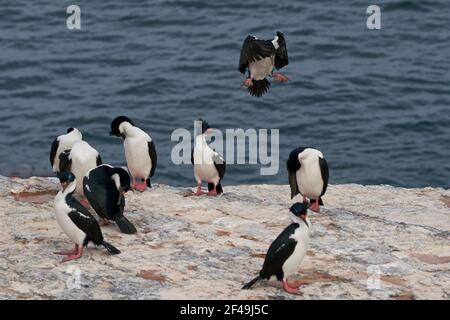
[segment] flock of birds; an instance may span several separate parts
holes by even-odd
[[[114,222],[122,233],[133,234],[137,232],[136,227],[124,216],[125,202],[125,193],[131,190],[143,192],[149,188],[157,166],[157,154],[155,145],[151,136],[135,125],[132,120],[125,116],[119,116],[112,121],[110,135],[122,138],[128,170],[103,163],[100,153],[82,139],[82,134],[77,128],[69,128],[66,133],[57,137],[52,144],[50,154],[51,165],[61,184],[61,188],[54,200],[54,206],[57,222],[66,235],[75,243],[75,249],[57,253],[65,256],[62,263],[82,257],[83,249],[92,241],[96,246],[104,246],[110,254],[119,254],[120,250],[105,240],[100,227]],[[290,152],[287,162],[288,176],[292,199],[299,193],[302,197],[302,202],[297,202],[290,207],[291,224],[282,231],[269,247],[263,266],[258,276],[244,286],[246,290],[261,279],[269,279],[274,276],[280,281],[287,292],[295,294],[299,292],[297,288],[288,283],[287,278],[296,272],[304,257],[309,244],[309,232],[311,224],[307,216],[308,209],[318,212],[323,204],[322,197],[326,192],[329,174],[327,162],[321,152],[313,148],[299,147]],[[248,76],[243,84],[253,96],[260,96],[266,92],[270,85],[266,78],[270,76],[282,82],[290,80],[283,75],[273,73],[274,68],[279,69],[288,64],[285,36],[278,31],[273,40],[262,40],[249,36],[245,39],[240,56],[239,69],[243,74],[248,69]],[[226,164],[222,156],[208,146],[207,137],[212,131],[208,123],[201,119],[202,129],[195,138],[194,145],[191,156],[197,188],[194,196],[217,196],[223,193],[221,182],[225,174]],[[202,190],[202,182],[208,183],[208,193]],[[92,208],[99,217],[98,222],[88,208]]]

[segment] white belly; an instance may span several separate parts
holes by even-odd
[[[298,228],[293,236],[298,242],[292,255],[286,260],[283,266],[284,277],[286,278],[293,274],[294,274],[298,271],[299,267],[305,256],[309,245],[309,229],[305,225],[301,225],[299,229]]]
[[[204,145],[201,147],[195,147],[194,152],[194,174],[198,183],[199,180],[217,184],[220,179],[216,167],[215,169],[214,158],[215,154],[213,150],[208,146]]]
[[[249,63],[249,66],[251,77],[256,80],[261,80],[263,79],[272,73],[273,68],[274,64],[274,57],[270,57],[272,58],[264,58],[264,59]]]
[[[54,207],[56,215],[56,220],[58,224],[63,231],[75,244],[82,245],[87,235],[75,225],[69,217],[68,214],[71,210],[67,205],[64,200],[61,191],[55,198],[54,203]]]
[[[297,184],[299,189],[300,193],[304,196],[311,199],[318,199],[321,195],[323,188],[323,183],[322,176],[318,161],[314,160],[315,161],[308,162],[302,165],[300,169],[296,173]]]
[[[147,179],[149,176],[152,166],[152,164],[148,149],[148,142],[145,138],[139,137],[127,137],[124,142],[124,146],[127,163],[128,168],[132,177],[136,178]]]

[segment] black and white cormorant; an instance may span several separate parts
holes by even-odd
[[[151,183],[150,178],[154,176],[157,164],[157,155],[154,142],[148,134],[139,128],[135,126],[130,118],[123,116],[119,116],[114,119],[111,124],[111,130],[110,135],[121,137],[124,139],[124,143],[125,155],[129,172],[132,178],[132,184],[133,188],[141,192],[145,191],[147,187],[151,187]]]
[[[243,74],[248,70],[248,75],[247,79],[243,81],[242,85],[248,88],[250,94],[257,97],[261,96],[269,90],[270,82],[265,78],[269,76],[280,82],[286,82],[290,79],[280,73],[273,73],[274,67],[278,70],[289,64],[285,35],[278,31],[277,34],[273,40],[261,40],[249,35],[244,41],[241,50],[238,70]]]
[[[49,157],[53,172],[57,174],[60,172],[59,167],[60,162],[59,157],[63,151],[71,149],[74,144],[82,140],[82,134],[78,129],[74,128],[69,128],[66,133],[57,137],[53,142],[51,148]]]
[[[87,246],[89,242],[93,242],[97,246],[103,245],[110,254],[118,254],[121,252],[112,245],[104,240],[103,234],[97,221],[85,207],[72,196],[76,188],[76,178],[74,174],[66,171],[60,174],[59,178],[62,188],[55,197],[54,202],[54,206],[57,222],[66,235],[76,244],[74,250],[65,252],[57,252],[57,254],[66,255],[66,258],[61,262],[64,262],[80,258],[83,252],[83,247]]]

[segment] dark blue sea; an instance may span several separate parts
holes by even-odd
[[[10,176],[51,175],[48,153],[53,139],[70,127],[78,127],[88,142],[100,152],[105,162],[115,165],[125,165],[125,159],[121,141],[108,135],[110,122],[116,115],[127,115],[154,138],[159,156],[154,182],[190,186],[195,185],[191,165],[174,166],[169,158],[175,143],[169,138],[174,129],[183,128],[193,131],[193,121],[200,117],[207,119],[212,127],[224,130],[230,128],[280,129],[280,170],[276,176],[260,176],[260,165],[229,165],[222,184],[287,183],[285,164],[290,150],[299,146],[312,146],[320,149],[328,160],[332,183],[388,184],[407,187],[450,186],[450,4],[449,0],[335,1],[263,1],[259,0],[195,1],[159,1],[17,0],[0,2],[0,174]],[[240,48],[246,35],[251,34],[264,39],[272,39],[277,29],[285,33],[291,63],[281,71],[293,80],[286,84],[273,83],[269,93],[261,98],[252,97],[239,86],[244,77],[237,71]],[[68,30],[66,26],[66,9],[71,3],[81,7],[81,30]],[[381,30],[366,29],[366,9],[372,3],[381,7]]]

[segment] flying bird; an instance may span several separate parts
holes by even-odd
[[[250,35],[245,39],[241,49],[239,64],[239,71],[244,75],[248,70],[248,75],[247,79],[243,81],[242,85],[248,88],[249,93],[253,96],[260,97],[268,91],[270,84],[266,77],[271,77],[276,80],[282,82],[286,82],[290,79],[282,74],[273,72],[274,68],[278,70],[289,64],[285,35],[278,31],[273,40],[262,40]]]

